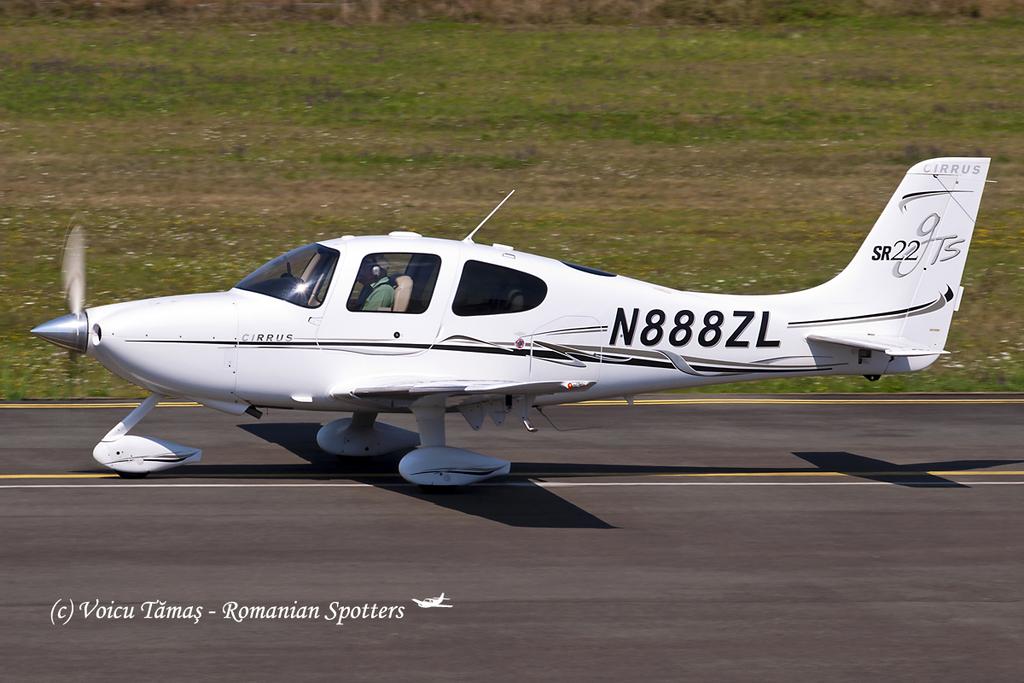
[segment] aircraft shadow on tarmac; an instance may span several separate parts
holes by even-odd
[[[755,476],[769,474],[795,475],[802,474],[833,474],[850,476],[912,488],[970,488],[969,485],[931,473],[931,471],[963,471],[983,469],[1024,462],[1020,459],[981,459],[941,461],[906,464],[899,464],[842,451],[832,452],[798,452],[794,455],[810,463],[814,467],[714,467],[560,463],[537,463],[519,462],[513,464],[512,476],[588,477],[613,474],[626,475],[658,474],[663,475],[711,475],[718,474],[738,476],[748,474]]]
[[[909,487],[928,488],[940,487],[947,488],[969,488],[968,485],[930,473],[931,470],[946,471],[980,469],[1022,462],[1018,460],[963,460],[906,464],[900,465],[877,459],[846,452],[794,452],[794,454],[810,463],[822,471],[835,472],[851,476]]]
[[[928,471],[973,470],[1024,462],[1020,460],[973,459],[906,464],[898,464],[845,452],[794,452],[811,467],[715,467],[564,463],[513,462],[510,478],[522,485],[503,487],[473,487],[453,493],[427,493],[406,484],[397,475],[397,463],[403,453],[371,458],[337,458],[320,450],[314,442],[319,423],[262,423],[237,425],[243,430],[265,441],[283,447],[307,462],[293,464],[191,465],[174,474],[187,478],[216,478],[229,477],[334,479],[343,478],[370,485],[466,514],[477,516],[511,526],[524,527],[610,529],[612,525],[533,482],[549,477],[558,479],[623,475],[803,474],[835,473],[907,487],[936,488],[969,488],[965,484],[933,474]]]
[[[307,461],[309,465],[245,466],[190,466],[187,470],[205,477],[247,473],[256,476],[322,475],[337,479],[340,473],[347,479],[424,501],[459,512],[518,527],[609,529],[613,526],[546,489],[524,480],[524,486],[504,487],[468,487],[458,491],[428,493],[407,484],[397,475],[398,463],[405,452],[370,458],[339,458],[324,452],[316,445],[315,436],[321,425],[317,423],[267,423],[238,425],[244,430],[266,441],[279,445]]]

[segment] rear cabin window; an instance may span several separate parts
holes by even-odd
[[[418,253],[374,253],[366,256],[361,263],[347,303],[347,310],[357,312],[383,312],[416,314],[424,312],[429,306],[440,269],[441,259],[438,255]]]
[[[532,275],[509,268],[479,261],[469,260],[465,264],[452,307],[453,312],[460,316],[474,316],[516,313],[530,310],[540,305],[546,297],[547,287],[544,281]]]

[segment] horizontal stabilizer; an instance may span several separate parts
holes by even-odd
[[[870,335],[833,335],[816,333],[807,335],[806,340],[811,341],[817,341],[837,344],[854,348],[879,351],[894,357],[928,356],[950,353],[946,351],[927,348],[923,345],[901,337],[890,337]]]
[[[458,396],[488,394],[509,395],[542,395],[584,390],[593,386],[596,382],[571,380],[561,381],[539,381],[519,382],[484,380],[414,380],[406,379],[386,380],[376,384],[342,390],[332,390],[331,395],[336,398],[416,398],[432,395]]]

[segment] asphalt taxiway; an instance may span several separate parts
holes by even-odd
[[[0,674],[5,678],[283,678],[520,680],[542,678],[593,680],[1020,680],[1024,660],[1024,396],[743,397],[722,398],[674,395],[549,409],[533,435],[512,422],[473,433],[459,416],[448,416],[449,442],[514,461],[510,479],[446,495],[426,494],[394,477],[396,458],[341,461],[318,451],[312,439],[325,414],[272,410],[258,422],[181,404],[158,408],[134,431],[204,448],[203,463],[128,482],[92,463],[91,446],[133,406],[115,401],[0,405]],[[403,605],[402,619],[329,619],[224,619],[229,602],[258,606]],[[204,608],[203,620],[84,617],[80,602],[114,606],[158,600]],[[451,609],[421,609],[411,602],[445,592]],[[65,599],[78,606],[66,626],[50,622]],[[386,421],[411,427],[409,416],[386,416]]]

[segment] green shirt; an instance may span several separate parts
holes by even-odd
[[[363,303],[362,308],[363,311],[391,310],[394,303],[394,288],[391,286],[389,278],[385,276],[372,284],[370,293]]]

